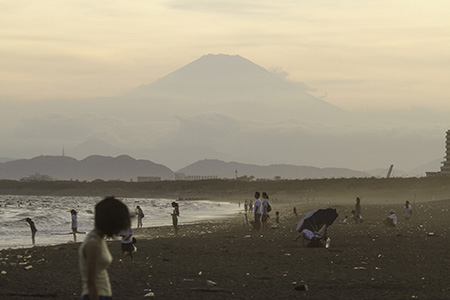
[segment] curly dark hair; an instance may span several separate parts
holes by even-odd
[[[111,237],[118,234],[121,231],[126,229],[131,226],[129,211],[127,206],[119,200],[113,197],[107,197],[95,205],[95,227],[107,235],[105,236]]]

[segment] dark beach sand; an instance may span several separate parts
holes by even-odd
[[[296,217],[292,214],[292,205],[272,204],[273,208],[280,211],[282,223],[280,228],[259,232],[252,231],[243,225],[243,214],[235,218],[200,224],[182,225],[178,236],[174,236],[171,227],[148,228],[137,231],[138,247],[134,263],[130,262],[128,257],[120,264],[120,241],[113,241],[108,243],[114,259],[109,271],[115,299],[141,299],[151,290],[155,297],[145,299],[450,299],[450,245],[447,233],[450,227],[449,213],[450,201],[436,201],[424,203],[415,203],[413,219],[407,224],[402,217],[402,203],[390,205],[362,205],[365,222],[361,224],[341,224],[344,215],[349,215],[354,203],[334,207],[341,216],[327,231],[332,240],[330,249],[300,248],[300,242],[294,242],[296,225],[305,212],[317,206],[310,204],[297,207],[300,216]],[[0,299],[79,299],[81,287],[77,254],[79,244],[73,244],[25,249],[1,250],[0,270],[7,273],[0,276]],[[388,214],[390,208],[396,209],[400,223],[398,228],[385,228],[381,222]],[[20,264],[25,261],[33,267],[28,271]],[[309,291],[296,290],[305,284]]]

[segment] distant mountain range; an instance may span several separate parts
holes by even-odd
[[[81,160],[78,164],[64,160],[66,165],[81,164],[88,155],[97,154],[116,158],[122,154],[158,162],[172,170],[183,168],[188,164],[210,158],[226,161],[244,162],[274,170],[260,175],[269,178],[273,176],[320,177],[345,176],[345,172],[335,172],[323,167],[334,166],[356,170],[376,169],[368,174],[384,177],[390,164],[394,164],[394,176],[402,176],[398,168],[409,171],[419,165],[425,166],[408,175],[424,175],[424,171],[437,171],[440,164],[424,165],[445,153],[445,133],[449,125],[447,112],[427,111],[419,107],[398,111],[347,111],[327,102],[326,96],[316,97],[311,92],[315,90],[300,82],[294,82],[281,72],[272,72],[238,55],[210,54],[191,62],[154,82],[137,87],[114,97],[106,98],[38,101],[25,104],[14,101],[3,101],[0,117],[4,126],[0,127],[1,148],[0,156],[18,158],[62,153]],[[58,168],[49,171],[59,178],[92,178],[101,176],[128,180],[139,175],[153,175],[147,170],[107,174],[90,172],[89,165],[73,169]],[[237,173],[245,176],[244,171],[257,174],[262,171],[244,165]],[[325,168],[299,172],[298,167],[307,165]],[[31,170],[16,175],[14,170],[7,170],[17,178],[28,175]],[[283,173],[278,170],[287,170],[290,165],[295,171]],[[371,100],[361,99],[361,108]],[[221,169],[212,169],[214,174],[221,175]],[[314,92],[325,96],[328,91]],[[9,159],[0,159],[1,164]]]
[[[371,177],[368,173],[342,168],[319,168],[307,166],[300,166],[281,164],[262,166],[232,162],[226,162],[218,160],[201,160],[178,171],[179,172],[191,175],[204,175],[208,176],[216,175],[220,178],[235,178],[236,174],[238,177],[247,176],[254,176],[255,178],[274,179],[274,177],[278,177],[282,179],[299,179],[338,178],[361,177]]]
[[[109,180],[136,180],[136,176],[157,176],[164,180],[174,178],[173,171],[162,165],[154,163],[148,160],[137,160],[129,156],[124,155],[113,158],[111,157],[94,155],[81,160],[77,160],[73,158],[64,156],[40,156],[30,159],[17,160],[0,163],[0,179],[11,179],[18,180],[38,173],[42,175],[46,175],[61,180],[86,180],[91,181],[96,179]]]
[[[37,174],[45,175],[60,180],[84,180],[91,181],[96,179],[134,181],[139,177],[159,177],[163,180],[175,180],[175,173],[166,166],[146,160],[138,160],[126,155],[115,157],[93,155],[79,161],[73,158],[64,156],[40,156],[30,159],[23,159],[0,163],[0,179],[19,180]],[[181,169],[177,173],[183,173],[187,176],[214,176],[231,179],[237,176],[258,179],[273,179],[277,177],[281,179],[303,179],[365,177],[370,177],[368,173],[342,168],[319,168],[306,166],[280,165],[261,166],[216,160],[202,160]]]

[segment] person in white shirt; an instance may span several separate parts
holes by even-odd
[[[390,214],[383,222],[386,226],[391,227],[396,227],[397,225],[397,218],[394,210],[390,210]]]
[[[130,254],[131,262],[133,262],[133,253],[135,249],[135,247],[133,243],[133,238],[132,238],[134,233],[131,227],[131,226],[124,230],[119,234],[121,237],[121,243],[122,257],[121,261],[123,261],[125,253],[127,252]]]
[[[268,209],[269,203],[268,201],[269,197],[267,193],[263,191],[262,195],[263,199],[262,204],[262,219],[261,217],[262,223],[262,229],[265,230],[268,228],[268,225],[267,225],[269,217],[268,213]]]
[[[261,223],[262,207],[262,203],[260,198],[260,194],[257,190],[254,195],[255,199],[256,199],[254,203],[254,213],[255,217],[254,224],[254,229],[257,230],[261,230]]]
[[[404,208],[404,217],[406,221],[409,221],[412,215],[412,207],[409,202],[410,201],[406,201]]]
[[[81,299],[85,300],[92,299],[112,299],[112,291],[108,273],[106,269],[112,263],[112,256],[107,245],[105,237],[112,237],[116,235],[121,231],[131,226],[129,211],[126,205],[120,201],[112,197],[107,197],[95,206],[94,228],[86,237],[79,249],[78,253],[81,276],[82,288]]]

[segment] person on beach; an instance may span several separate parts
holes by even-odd
[[[32,236],[32,244],[35,245],[35,236],[37,231],[38,231],[35,226],[35,224],[32,220],[31,218],[26,218],[26,222],[30,225],[31,232],[32,234],[31,238]]]
[[[171,215],[172,217],[172,221],[174,229],[175,229],[175,233],[177,234],[179,229],[178,225],[179,207],[178,203],[174,202],[172,202],[173,211]]]
[[[390,215],[382,222],[388,227],[396,227],[397,225],[397,218],[394,210],[390,210]]]
[[[71,211],[71,227],[74,239],[74,242],[78,241],[77,240],[76,234],[78,233],[77,213],[74,209],[73,209]]]
[[[354,218],[357,224],[358,223],[362,223],[361,209],[360,198],[358,197],[356,198],[355,209],[355,213]]]
[[[406,221],[409,221],[412,215],[412,207],[409,202],[410,201],[406,201],[404,207],[404,212],[403,210],[404,217]]]
[[[320,232],[314,232],[310,230],[305,228],[299,234],[295,240],[296,242],[300,237],[302,240],[302,245],[303,247],[306,243],[306,246],[312,248],[321,247],[322,245],[321,241],[324,233],[319,231]]]
[[[131,225],[129,228],[125,230],[120,233],[121,239],[121,252],[122,250],[121,262],[123,262],[125,254],[129,253],[131,260],[132,263],[133,261],[133,252],[135,251],[135,247],[133,243],[133,235],[134,233],[131,227]]]
[[[270,227],[273,229],[277,229],[280,224],[280,218],[279,211],[276,211],[275,216],[276,214],[275,220],[275,224],[274,224]]]
[[[296,207],[294,205],[293,210],[293,212],[295,216],[298,216]]]
[[[126,205],[113,197],[107,197],[95,205],[94,229],[88,233],[80,247],[78,253],[81,277],[82,279],[82,300],[108,300],[112,299],[112,292],[107,268],[112,261],[112,256],[106,243],[105,237],[112,237],[131,226],[129,211]]]
[[[143,224],[142,223],[142,219],[144,218],[144,214],[143,211],[140,206],[136,206],[137,225],[137,229],[142,228]]]
[[[262,196],[263,199],[262,204],[262,219],[261,217],[262,223],[262,229],[265,230],[266,230],[268,225],[267,225],[269,217],[268,213],[268,209],[269,203],[268,201],[269,197],[267,193],[263,191]]]
[[[254,195],[255,199],[256,199],[254,203],[254,229],[257,230],[261,230],[261,225],[262,207],[262,203],[260,198],[260,194],[257,190]]]
[[[248,204],[247,200],[245,200],[244,205],[244,223],[243,225],[244,227],[249,225],[248,216]]]

